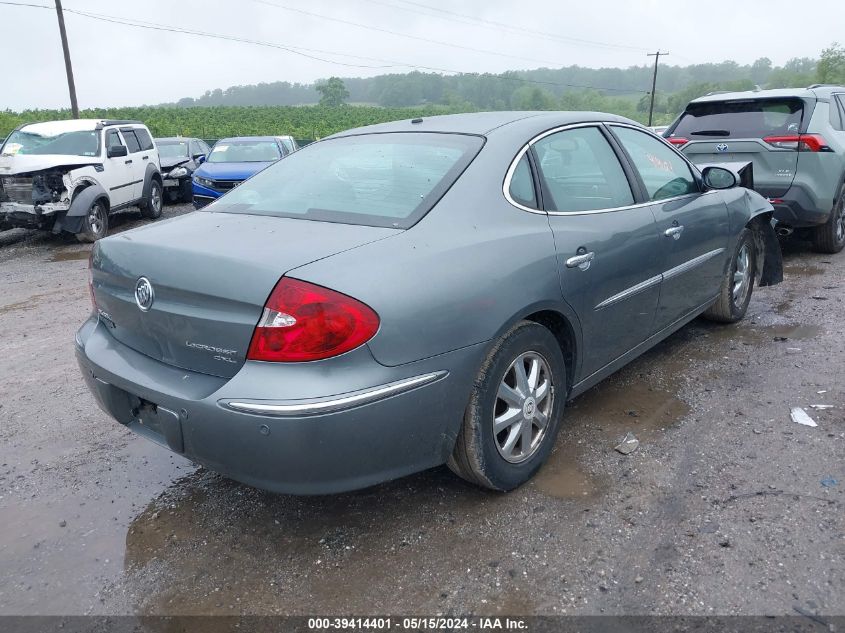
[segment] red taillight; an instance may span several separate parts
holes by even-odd
[[[681,146],[686,144],[690,141],[686,138],[680,137],[670,137],[666,139],[669,143],[677,146]]]
[[[247,356],[249,360],[280,362],[295,362],[319,360],[339,355],[356,348],[372,338],[379,326],[379,316],[368,306],[348,296],[326,288],[296,279],[282,277],[276,285],[265,305],[263,313],[253,335]]]
[[[800,151],[821,152],[827,152],[832,151],[822,136],[817,134],[798,134],[800,135],[771,136],[763,138],[763,141],[781,149],[788,149]]]

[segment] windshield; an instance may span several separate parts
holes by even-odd
[[[7,140],[2,149],[2,154],[7,156],[22,155],[65,155],[94,157],[99,155],[99,132],[95,130],[73,131],[54,134],[39,134],[23,128],[12,133]]]
[[[209,211],[290,217],[376,226],[408,228],[432,208],[479,151],[484,141],[480,137],[456,134],[405,133],[352,136],[327,140],[307,146],[251,178],[210,207]]]
[[[270,162],[278,160],[282,157],[277,144],[272,141],[247,141],[230,141],[220,142],[214,146],[207,160],[211,163],[250,162]]]
[[[801,131],[804,104],[801,99],[763,99],[736,101],[695,103],[690,104],[677,126],[671,135],[692,140],[706,140],[712,138],[763,138],[769,136],[797,134]]]
[[[188,142],[160,141],[155,141],[159,151],[160,158],[171,158],[188,157]]]

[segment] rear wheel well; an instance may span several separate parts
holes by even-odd
[[[573,384],[575,363],[577,353],[574,332],[570,322],[561,313],[551,310],[545,310],[523,317],[529,321],[536,322],[551,331],[560,345],[563,355],[566,369],[567,395],[571,390]]]

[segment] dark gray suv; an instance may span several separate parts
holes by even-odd
[[[772,202],[781,234],[797,229],[810,229],[815,249],[827,253],[837,253],[845,247],[845,86],[814,85],[804,89],[783,89],[709,94],[690,102],[683,113],[663,134],[694,163],[753,161],[754,188]]]

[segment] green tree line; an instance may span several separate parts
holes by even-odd
[[[198,98],[184,98],[168,104],[130,108],[99,108],[82,111],[80,116],[95,118],[128,118],[144,120],[156,136],[180,135],[207,138],[254,134],[289,134],[302,139],[318,138],[353,127],[419,116],[488,110],[585,110],[609,112],[646,122],[650,100],[651,67],[645,66],[594,69],[574,66],[488,74],[443,75],[418,72],[382,75],[370,78],[330,78],[312,85],[278,82],[211,90]],[[819,59],[795,58],[778,67],[765,57],[745,66],[732,61],[684,66],[661,65],[655,100],[655,124],[669,124],[691,99],[716,90],[748,90],[756,88],[805,87],[813,83],[845,83],[845,48],[836,43],[822,51]],[[0,139],[22,122],[70,118],[69,110],[31,110],[16,112],[0,110]]]

